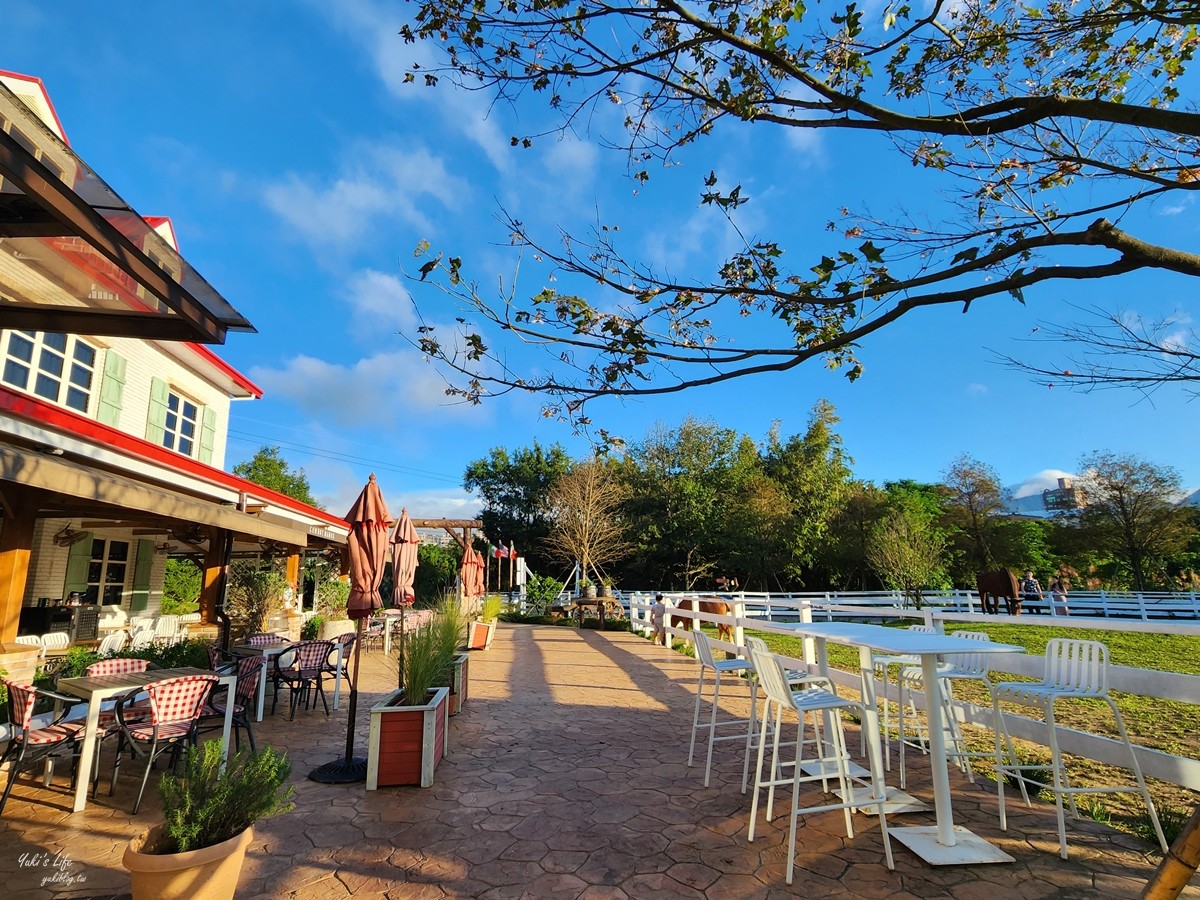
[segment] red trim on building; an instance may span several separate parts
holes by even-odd
[[[70,141],[58,115],[56,109],[42,80],[37,77],[0,69],[0,76],[5,76],[34,84],[40,89],[65,144],[71,146]]]
[[[240,387],[252,394],[255,399],[261,398],[263,394],[262,389],[252,382],[248,378],[218,356],[204,345],[189,342],[185,344],[198,355],[227,375]]]
[[[346,521],[325,511],[317,509],[294,499],[168,449],[105,425],[75,412],[0,385],[0,410],[47,427],[66,432],[69,436],[87,440],[163,468],[207,480],[217,485],[238,491],[244,491],[273,505],[289,508],[337,526],[346,527]]]

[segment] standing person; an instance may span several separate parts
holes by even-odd
[[[1067,604],[1067,590],[1061,576],[1055,576],[1049,585],[1049,589],[1054,614],[1066,616],[1070,614]]]
[[[1043,599],[1043,595],[1042,590],[1038,581],[1034,576],[1032,570],[1027,570],[1020,586],[1022,598],[1022,604],[1029,604],[1033,605],[1040,604]],[[1019,605],[1017,612],[1020,615],[1021,609]]]
[[[659,592],[650,608],[650,614],[652,629],[651,639],[653,644],[657,644],[661,641],[663,646],[667,646],[667,640],[664,623],[666,607],[664,602],[663,595]]]

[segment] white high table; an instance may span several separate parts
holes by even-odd
[[[937,699],[937,669],[939,656],[966,653],[1002,653],[1025,652],[1022,647],[936,634],[926,634],[876,625],[840,622],[777,624],[815,641],[817,664],[822,674],[828,676],[827,641],[859,648],[863,699],[867,721],[863,724],[877,749],[880,737],[871,652],[919,656],[923,677],[937,826],[909,826],[888,829],[891,835],[923,859],[933,865],[1012,862],[1012,857],[953,821],[941,703]]]

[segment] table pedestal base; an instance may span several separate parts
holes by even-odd
[[[890,828],[889,833],[892,838],[905,846],[928,863],[935,866],[1015,862],[1014,858],[982,838],[960,826],[954,826],[955,846],[947,847],[937,841],[937,827],[933,825]]]
[[[834,780],[838,777],[838,770],[836,762],[828,760],[824,762],[810,762],[801,764],[801,770],[804,774],[815,777],[823,775]],[[870,772],[865,768],[851,760],[847,765],[849,778],[870,780]]]

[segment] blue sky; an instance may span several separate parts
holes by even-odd
[[[374,470],[391,504],[421,516],[462,516],[476,509],[461,487],[463,469],[493,446],[559,442],[579,456],[587,447],[566,425],[542,418],[538,399],[511,395],[475,408],[448,404],[441,378],[398,332],[412,332],[416,318],[410,292],[430,321],[450,323],[457,314],[438,293],[405,277],[418,269],[412,251],[423,238],[464,258],[483,286],[509,281],[515,262],[495,217],[502,206],[543,236],[600,221],[621,223],[629,254],[681,272],[710,274],[732,242],[726,223],[697,200],[709,169],[751,194],[742,227],[780,240],[801,270],[834,247],[823,228],[840,206],[869,206],[877,215],[922,206],[938,186],[872,142],[832,135],[787,136],[758,128],[732,130],[680,157],[643,187],[625,177],[625,160],[602,147],[599,134],[612,123],[596,120],[593,131],[513,150],[508,136],[533,130],[546,120],[540,107],[490,107],[484,95],[405,87],[400,79],[416,53],[395,34],[412,5],[362,1],[137,5],[7,0],[0,38],[0,67],[42,77],[77,152],[140,213],[172,216],[184,256],[259,329],[256,335],[234,334],[218,352],[264,388],[264,399],[234,405],[227,465],[248,458],[262,444],[279,444],[290,462],[304,468],[318,497],[339,515]],[[644,401],[599,401],[589,410],[596,424],[636,441],[657,421],[672,426],[691,413],[762,439],[776,419],[785,435],[802,431],[814,401],[828,397],[843,419],[839,427],[860,478],[934,480],[964,451],[995,467],[1005,484],[1041,488],[1093,450],[1130,451],[1179,469],[1188,488],[1200,484],[1200,463],[1190,450],[1200,436],[1195,409],[1177,392],[1161,390],[1152,404],[1122,391],[1085,395],[1036,383],[993,362],[990,349],[1045,359],[1055,348],[1023,341],[1042,322],[1077,318],[1065,304],[1111,306],[1151,317],[1174,311],[1177,296],[1194,289],[1181,279],[1136,277],[1124,281],[1031,291],[1024,307],[1006,298],[975,303],[967,316],[952,308],[916,313],[864,343],[865,376],[853,385],[815,363],[796,372]],[[1154,210],[1141,225],[1193,245],[1197,223],[1190,207],[1177,203]]]

